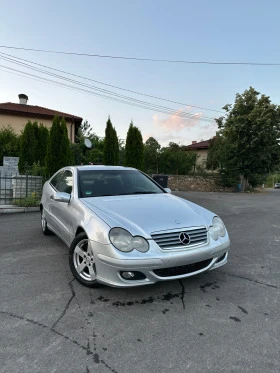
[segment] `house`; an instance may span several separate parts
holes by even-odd
[[[53,117],[57,115],[65,119],[68,132],[68,136],[69,140],[73,143],[75,142],[75,137],[83,119],[77,116],[39,106],[27,105],[28,96],[24,94],[19,94],[19,103],[13,103],[9,102],[5,103],[0,103],[0,128],[4,126],[10,125],[12,127],[16,134],[20,134],[29,120],[33,122],[37,121],[39,125],[41,123],[48,128],[50,128],[52,124]]]
[[[194,152],[198,155],[196,163],[196,166],[201,166],[199,167],[205,168],[206,166],[208,150],[210,146],[210,140],[205,140],[207,141],[196,142],[198,141],[192,141],[192,144],[185,147],[185,150]]]

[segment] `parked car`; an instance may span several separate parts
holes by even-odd
[[[53,232],[64,241],[69,248],[69,264],[74,277],[81,283],[87,286],[94,286],[100,283],[118,287],[127,287],[151,284],[161,281],[184,278],[217,268],[227,263],[228,252],[230,245],[228,233],[221,219],[215,214],[187,200],[174,196],[168,188],[164,189],[152,179],[137,169],[112,166],[76,166],[63,168],[44,184],[40,206],[42,232],[47,235]]]
[[[274,189],[275,188],[280,188],[280,183],[275,183]]]

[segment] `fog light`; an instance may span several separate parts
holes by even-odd
[[[122,272],[122,277],[126,279],[130,279],[134,278],[134,273],[132,272]]]
[[[138,271],[121,271],[120,274],[121,277],[126,280],[134,281],[141,280],[145,280],[146,278],[146,276],[142,273]]]

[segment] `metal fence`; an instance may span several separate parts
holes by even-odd
[[[0,205],[6,205],[13,204],[17,201],[23,200],[29,197],[40,200],[42,192],[42,187],[45,180],[42,176],[22,175],[8,174],[4,174],[0,173]]]

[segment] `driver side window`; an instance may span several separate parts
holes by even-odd
[[[50,182],[53,187],[59,192],[64,192],[70,194],[72,193],[73,185],[73,176],[72,171],[68,170],[64,171],[63,171],[54,176],[52,180]]]

